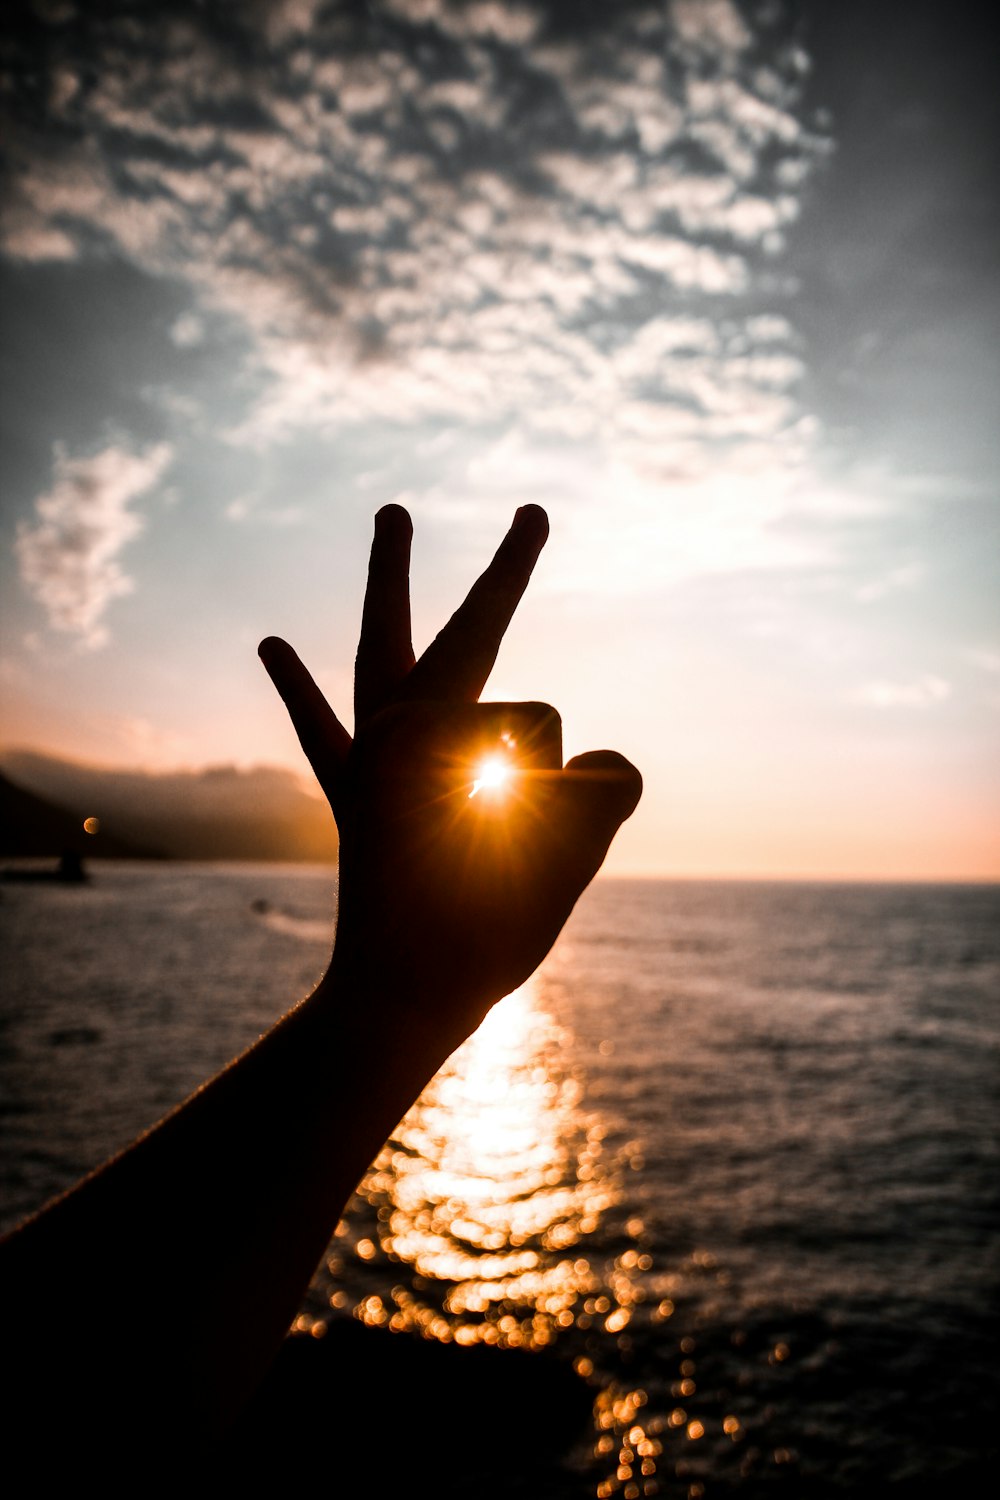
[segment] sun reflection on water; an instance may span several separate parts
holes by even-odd
[[[623,1176],[636,1168],[636,1147],[586,1099],[580,1044],[551,1014],[536,978],[499,1004],[434,1079],[395,1131],[362,1182],[341,1223],[315,1290],[327,1308],[352,1311],[364,1323],[447,1343],[537,1349],[555,1344],[594,1393],[594,1438],[580,1464],[595,1464],[594,1495],[648,1496],[657,1492],[664,1440],[673,1435],[666,1414],[647,1410],[647,1392],[621,1382],[636,1336],[642,1341],[672,1318],[674,1277],[654,1276],[646,1226],[638,1213],[624,1211]],[[689,1451],[695,1435],[684,1425],[674,1439]],[[306,1330],[319,1337],[321,1316]],[[684,1411],[684,1424],[698,1420]]]
[[[531,981],[497,1006],[433,1081],[396,1130],[358,1190],[368,1215],[348,1216],[355,1254],[367,1260],[376,1234],[381,1254],[410,1272],[390,1292],[363,1297],[356,1310],[364,1320],[451,1341],[540,1348],[576,1321],[620,1329],[628,1320],[628,1307],[607,1286],[604,1265],[592,1264],[585,1244],[618,1196],[614,1175],[603,1159],[604,1125],[582,1109],[580,1082],[566,1062],[569,1051],[562,1029],[540,1004]]]

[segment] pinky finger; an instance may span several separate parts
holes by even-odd
[[[343,773],[352,739],[334,713],[320,689],[291,646],[278,637],[268,637],[259,644],[258,653],[262,662],[285,705],[301,746],[336,816]]]

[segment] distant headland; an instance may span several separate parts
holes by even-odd
[[[70,850],[86,858],[172,858],[195,860],[334,861],[337,854],[336,828],[326,803],[306,792],[290,770],[264,766],[243,770],[231,765],[195,770],[158,773],[94,766],[25,749],[0,750],[0,857],[59,857]]]

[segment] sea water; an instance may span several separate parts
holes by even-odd
[[[298,1321],[316,1332],[343,1316],[451,1342],[552,1349],[591,1384],[593,1429],[568,1460],[564,1496],[867,1493],[906,1483],[975,1491],[993,1469],[996,1381],[1000,900],[991,887],[597,880],[537,976],[502,1003],[434,1080],[368,1172],[336,1232]],[[311,867],[103,863],[84,887],[4,883],[0,903],[4,996],[2,1016],[3,1222],[7,1227],[113,1152],[249,1043],[321,975],[336,896],[330,871]]]

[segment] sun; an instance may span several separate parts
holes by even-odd
[[[481,762],[477,769],[477,776],[469,793],[470,799],[482,790],[497,794],[503,791],[504,787],[510,776],[511,770],[509,763],[502,756],[492,756]]]

